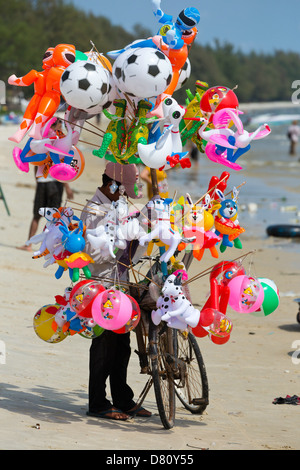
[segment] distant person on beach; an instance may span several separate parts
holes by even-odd
[[[163,170],[156,170],[156,171],[158,186],[159,195],[163,198],[167,198],[168,196],[168,190],[167,173]],[[150,168],[148,167],[144,167],[140,174],[140,178],[147,184],[147,196],[149,200],[153,197],[152,186],[152,182]]]
[[[34,199],[33,216],[29,230],[28,240],[36,234],[41,216],[38,211],[42,207],[52,207],[59,208],[61,205],[64,188],[68,199],[73,199],[73,192],[68,183],[63,183],[56,180],[49,175],[46,178],[42,177],[36,178],[36,187]],[[62,124],[61,120],[58,120],[50,127],[59,134],[61,131]],[[31,244],[16,248],[27,251],[32,251]],[[37,172],[37,166],[35,166],[35,175]]]
[[[101,335],[93,339],[90,348],[88,407],[87,416],[126,421],[132,415],[139,417],[150,417],[152,413],[141,407],[137,408],[137,403],[133,400],[134,394],[131,388],[127,383],[127,370],[131,353],[130,340],[130,333],[118,334],[106,329]],[[137,179],[137,170],[135,165],[122,165],[118,163],[108,162],[102,177],[102,186],[98,187],[94,195],[87,203],[82,213],[81,218],[87,229],[95,229],[101,222],[105,214],[100,212],[101,208],[109,208],[112,202],[118,200],[121,194],[120,189],[121,184],[125,190],[124,196],[136,198],[135,186]],[[107,288],[113,284],[119,266],[117,277],[121,280],[127,279],[128,269],[122,269],[123,265],[116,265],[115,259],[103,261],[99,250],[93,248],[87,240],[84,251],[93,258],[94,262],[91,267],[91,272],[93,277],[103,278],[102,284]],[[116,260],[122,259],[126,265],[126,249],[117,251]],[[111,401],[106,397],[106,383],[109,378]]]
[[[187,150],[189,153],[189,157],[193,163],[193,168],[197,167],[198,166],[199,152],[199,151],[195,143],[190,140],[187,143]]]
[[[296,149],[300,134],[300,128],[298,124],[298,121],[293,121],[291,125],[289,126],[288,130],[287,135],[290,141],[290,147],[289,154],[292,155],[296,155]]]

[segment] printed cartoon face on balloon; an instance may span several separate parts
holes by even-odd
[[[239,105],[238,99],[235,93],[230,88],[221,86],[216,86],[208,89],[203,95],[200,102],[200,108],[204,116],[211,122],[213,117],[213,114],[221,109],[230,108],[237,109]]]
[[[70,295],[70,305],[71,309],[75,311],[79,316],[92,318],[91,308],[93,299],[101,292],[105,292],[105,289],[100,282],[88,280],[84,280],[77,283],[73,288]]]
[[[230,291],[229,300],[228,302],[232,309],[240,313],[250,313],[255,311],[259,309],[264,299],[264,290],[262,286],[258,280],[254,277],[249,276],[245,275],[239,275],[232,279],[228,284]]]
[[[212,321],[211,322],[208,326],[204,327],[211,335],[216,336],[221,338],[225,338],[231,334],[232,328],[233,326],[231,321],[227,316],[215,309],[205,309],[207,310],[211,310],[213,315]],[[203,310],[201,314],[203,318]],[[207,317],[209,316],[208,314]]]
[[[116,330],[121,328],[130,320],[132,313],[132,304],[128,296],[122,292],[112,288],[97,295],[93,301],[92,308],[92,316],[96,323],[103,328],[109,330]]]
[[[243,266],[242,266],[240,262],[232,261],[222,261],[215,265],[212,270],[210,274],[210,279],[216,278],[219,285],[223,287],[228,285],[229,282],[235,277],[239,275],[245,275],[245,270]]]

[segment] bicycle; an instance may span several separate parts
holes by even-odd
[[[138,287],[133,287],[131,292],[140,305],[142,313],[141,319],[135,330],[138,348],[135,352],[138,354],[141,369],[141,373],[148,374],[149,378],[138,400],[139,406],[141,405],[153,384],[159,416],[165,429],[170,429],[175,425],[176,403],[176,396],[188,412],[195,414],[202,414],[208,405],[209,401],[209,390],[205,364],[199,346],[195,337],[190,331],[183,331],[170,328],[163,321],[157,326],[151,321],[151,310],[157,306],[148,293],[147,289],[140,291]],[[141,284],[145,287],[150,285],[151,275],[155,274],[160,271],[160,262],[156,259],[154,264]]]

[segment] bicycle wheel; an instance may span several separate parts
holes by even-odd
[[[150,320],[149,331],[149,350],[151,362],[153,383],[158,410],[162,423],[165,429],[170,429],[174,426],[175,418],[175,394],[173,374],[171,367],[168,362],[168,357],[173,356],[174,334],[172,329],[167,327],[155,326]]]
[[[187,333],[179,330],[177,332],[175,348],[178,363],[179,375],[174,379],[175,385],[175,391],[176,395],[187,410],[194,414],[201,414],[206,408],[209,402],[209,390],[206,370],[202,355],[196,339],[191,332]]]

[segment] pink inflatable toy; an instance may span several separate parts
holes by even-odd
[[[113,289],[108,289],[96,296],[93,301],[92,306],[92,315],[94,320],[98,325],[107,330],[117,330],[124,326],[131,318],[132,310],[132,304],[130,299],[123,292]]]
[[[264,299],[264,290],[258,279],[244,275],[238,275],[231,280],[228,284],[230,291],[229,300],[228,302],[231,308],[239,313],[250,313],[255,311],[261,306]]]

